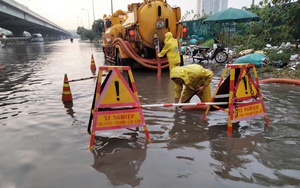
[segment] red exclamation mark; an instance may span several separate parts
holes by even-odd
[[[120,82],[116,81],[113,83],[115,84],[116,94],[117,98],[116,99],[118,102],[120,100],[119,95],[119,83]]]

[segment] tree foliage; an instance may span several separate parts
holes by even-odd
[[[300,1],[293,2],[292,0],[264,0],[260,1],[259,5],[253,5],[249,8],[245,9],[259,15],[262,19],[262,21],[256,22],[249,24],[247,30],[247,34],[244,38],[244,41],[252,42],[255,48],[259,48],[263,47],[268,43],[275,45],[279,45],[283,42],[292,42],[296,40],[299,36],[300,14]],[[252,40],[248,41],[251,36]]]
[[[76,33],[81,36],[81,39],[86,40],[95,41],[99,41],[97,40],[101,39],[102,33],[104,31],[104,27],[103,20],[101,19],[97,20],[95,20],[92,26],[92,29],[90,30],[86,29],[83,27],[78,27]]]
[[[254,1],[250,8],[244,7],[242,8],[256,14],[262,18],[261,21],[256,22],[242,23],[237,23],[236,26],[238,25],[240,32],[230,34],[230,41],[231,45],[238,45],[242,44],[246,48],[250,48],[259,49],[264,48],[266,44],[277,45],[281,45],[282,42],[294,42],[298,38],[300,38],[300,1],[286,0],[261,0],[258,5],[254,5]],[[192,20],[199,19],[201,15],[195,14],[192,10],[186,12],[182,17],[182,21]],[[211,15],[202,14],[201,18],[206,18]],[[229,40],[228,35],[224,35],[224,41]]]
[[[101,38],[102,32],[104,32],[104,20],[102,19],[97,19],[99,20],[95,20],[92,26],[92,30],[93,30],[95,34]]]
[[[82,41],[83,40],[85,40],[89,39],[90,41],[94,40],[95,36],[94,32],[91,30],[86,29],[83,27],[79,27],[78,26],[77,31],[76,33],[81,36]]]

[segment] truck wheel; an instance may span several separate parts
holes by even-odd
[[[107,57],[105,53],[104,56],[104,64],[106,64],[107,66],[108,62]]]
[[[224,51],[220,51],[216,54],[215,59],[217,63],[224,63],[228,58],[228,54]]]
[[[123,64],[122,59],[120,53],[118,53],[116,59],[116,65],[118,66],[122,66]]]
[[[107,62],[107,58],[104,46],[102,49],[104,57],[104,64],[105,64],[109,63]]]
[[[180,66],[184,66],[184,62],[183,55],[180,55],[180,61],[181,59],[180,64]]]

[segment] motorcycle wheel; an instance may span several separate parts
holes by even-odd
[[[215,59],[217,63],[222,63],[226,62],[226,61],[228,58],[228,54],[224,51],[220,51],[216,54]]]

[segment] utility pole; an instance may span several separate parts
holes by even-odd
[[[88,17],[88,27],[90,30],[90,24],[89,15],[89,11],[83,8],[81,9],[87,11]]]
[[[95,17],[94,6],[94,0],[92,0],[92,4],[93,12],[93,23],[95,21]]]
[[[111,0],[111,16],[113,13],[113,0]]]

